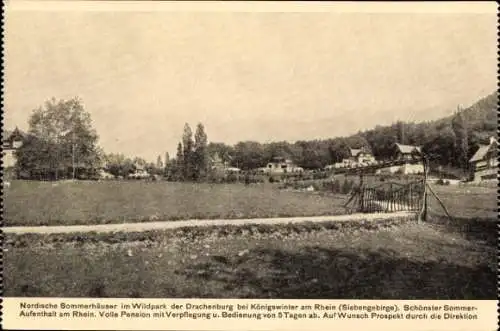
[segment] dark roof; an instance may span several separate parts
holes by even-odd
[[[489,145],[481,145],[474,155],[473,156],[469,161],[470,162],[476,162],[482,160],[488,153],[493,146],[498,146],[498,142],[496,139],[492,139]]]
[[[17,128],[17,127],[13,130],[5,130],[5,128],[2,132],[2,141],[4,141],[8,140],[15,134],[20,136],[24,138],[26,135],[27,134]]]

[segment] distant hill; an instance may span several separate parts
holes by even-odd
[[[390,126],[380,127],[360,133],[368,140],[376,156],[384,157],[388,150],[388,145],[396,141],[401,143],[422,146],[424,151],[433,156],[437,163],[458,166],[465,166],[464,162],[476,151],[480,143],[487,143],[490,136],[497,136],[497,115],[498,93],[494,92],[478,101],[468,108],[459,110],[452,115],[437,120],[420,123],[396,123]]]
[[[436,120],[418,123],[400,122],[385,126],[377,126],[373,129],[362,131],[349,136],[318,140],[298,141],[294,143],[282,142],[276,142],[263,144],[251,141],[241,142],[233,146],[228,146],[224,144],[211,144],[210,149],[232,155],[232,165],[245,169],[249,169],[264,166],[272,157],[279,156],[290,158],[299,166],[310,169],[319,168],[340,161],[349,154],[349,148],[364,148],[370,150],[379,159],[388,159],[392,157],[393,147],[396,142],[404,144],[420,146],[425,153],[430,156],[433,165],[440,165],[450,168],[461,168],[465,170],[468,165],[468,161],[478,148],[481,143],[487,143],[490,136],[497,136],[497,115],[498,93],[494,92],[478,101],[468,108],[459,110],[452,115]]]

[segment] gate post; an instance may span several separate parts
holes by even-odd
[[[364,206],[365,192],[363,182],[363,176],[361,172],[360,175],[360,211],[363,212],[364,212]]]
[[[428,211],[427,194],[428,196],[427,189],[427,181],[428,169],[428,165],[427,161],[425,157],[424,156],[422,161],[423,163],[424,172],[423,185],[424,189],[423,196],[423,205],[421,213],[419,215],[418,219],[418,223],[425,222],[427,221]]]

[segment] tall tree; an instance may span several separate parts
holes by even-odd
[[[193,152],[194,148],[193,136],[192,131],[188,123],[186,123],[184,127],[183,135],[182,139],[183,153],[183,165],[182,169],[183,173],[184,180],[192,180],[194,176]]]
[[[468,129],[467,125],[466,116],[463,111],[459,108],[457,112],[452,120],[452,127],[456,137],[456,154],[458,159],[457,163],[463,170],[467,169],[468,165],[469,140],[468,135]]]
[[[199,123],[196,128],[194,145],[193,160],[194,176],[199,179],[206,177],[208,169],[208,149],[207,147],[208,143],[208,139],[203,124]]]
[[[156,163],[156,168],[159,170],[163,169],[164,165],[163,161],[162,160],[161,155],[158,155]]]
[[[34,148],[38,143],[47,155],[38,159],[37,164],[22,163],[24,167],[34,166],[43,167],[57,179],[63,177],[74,177],[77,172],[93,173],[100,165],[101,160],[97,144],[98,136],[92,125],[91,116],[84,108],[82,101],[78,98],[67,100],[57,100],[53,97],[42,106],[34,110],[29,119],[29,134],[32,138],[26,148],[21,148],[17,154],[23,159],[23,154]],[[35,169],[19,169],[25,171],[30,171]]]
[[[169,164],[170,162],[170,157],[168,152],[165,152],[165,160],[164,158],[165,163],[164,161],[165,166]]]
[[[179,142],[177,147],[177,151],[174,169],[173,170],[173,174],[176,180],[182,180],[184,177],[184,158],[183,147],[181,142]]]
[[[435,136],[428,141],[423,147],[423,151],[430,159],[430,160],[442,165],[452,165],[455,159],[456,151],[456,136],[450,124],[444,126],[437,132],[437,136]]]

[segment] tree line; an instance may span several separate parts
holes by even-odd
[[[254,141],[244,141],[231,146],[221,143],[207,145],[209,151],[216,150],[222,155],[233,156],[227,159],[232,165],[246,170],[265,166],[273,157],[278,156],[289,158],[298,165],[306,169],[316,169],[323,168],[327,165],[336,163],[349,156],[349,148],[358,149],[363,148],[372,152],[377,159],[386,160],[393,157],[395,143],[419,146],[430,159],[434,165],[448,166],[467,170],[469,160],[478,148],[481,143],[487,143],[489,136],[496,136],[497,124],[497,108],[498,94],[495,92],[466,109],[457,108],[453,115],[437,120],[420,123],[404,122],[400,121],[387,126],[377,126],[372,129],[358,132],[350,136],[319,140],[306,140],[290,143],[285,141],[268,143],[261,143]]]
[[[141,167],[152,174],[168,177],[172,180],[197,181],[202,180],[211,174],[211,160],[216,154],[229,165],[245,170],[250,170],[263,167],[275,157],[283,157],[291,159],[295,164],[306,169],[319,169],[331,164],[336,163],[349,156],[349,148],[363,148],[372,152],[377,159],[390,159],[393,155],[393,145],[397,143],[421,146],[423,150],[431,159],[434,164],[467,169],[468,161],[480,144],[487,142],[488,137],[492,135],[496,136],[498,94],[495,92],[466,109],[457,109],[454,114],[439,120],[420,123],[397,122],[387,126],[377,126],[372,129],[358,132],[350,136],[318,140],[303,140],[292,143],[284,141],[265,143],[254,141],[243,141],[231,146],[221,142],[209,142],[203,123],[198,123],[194,135],[190,126],[186,122],[174,159],[165,153],[164,158],[159,154],[156,163],[148,162],[138,157],[130,158],[122,154],[106,154],[98,145],[98,134],[92,126],[90,114],[86,112],[80,99],[58,100],[53,98],[40,107],[34,110],[29,120],[29,130],[23,145],[17,152],[16,172],[28,178],[50,178],[54,179],[93,176],[99,168],[103,167],[115,177],[125,177]]]

